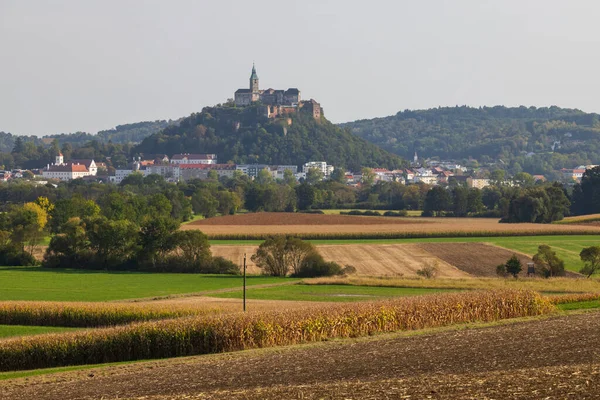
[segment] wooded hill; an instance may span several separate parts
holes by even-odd
[[[134,153],[151,154],[163,153],[170,155],[178,153],[216,153],[220,162],[280,164],[300,165],[310,161],[326,161],[327,163],[357,171],[362,167],[377,167],[396,168],[405,164],[402,159],[358,137],[331,123],[324,116],[317,121],[307,113],[290,114],[291,124],[285,119],[272,120],[262,116],[258,106],[239,108],[223,106],[219,107],[206,107],[201,111],[181,120],[179,124],[167,127],[162,131],[147,138],[134,149]]]
[[[566,109],[553,106],[548,108],[524,107],[510,108],[502,106],[474,108],[463,106],[399,112],[393,116],[349,122],[341,125],[357,135],[383,148],[406,158],[412,158],[415,151],[423,158],[430,157],[459,160],[471,157],[481,162],[503,161],[499,163],[513,172],[545,173],[553,169],[570,168],[583,164],[600,163],[600,115],[573,109]]]

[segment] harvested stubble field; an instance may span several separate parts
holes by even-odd
[[[470,275],[457,268],[423,249],[418,244],[352,244],[350,245],[317,245],[316,247],[320,254],[328,261],[334,261],[342,266],[351,265],[355,267],[358,275],[381,276],[396,276],[401,275],[416,276],[416,271],[426,266],[436,266],[440,277],[466,277]],[[262,272],[250,258],[256,251],[258,246],[212,245],[211,250],[215,256],[222,256],[242,266],[243,254],[247,254],[247,261],[248,273],[257,274]]]
[[[397,218],[285,213],[253,213],[239,215],[209,218],[184,225],[180,229],[199,229],[214,239],[251,239],[273,234],[294,234],[310,238],[325,238],[364,237],[383,238],[406,237],[496,236],[576,234],[600,234],[600,227],[590,226],[546,224],[500,224],[496,219],[472,218]]]
[[[600,313],[595,312],[507,324],[477,329],[458,329],[434,331],[415,336],[401,334],[383,335],[366,339],[337,341],[275,349],[255,350],[238,353],[204,356],[117,366],[6,381],[0,384],[0,397],[17,400],[33,399],[48,400],[106,398],[157,400],[178,399],[214,400],[223,399],[346,399],[387,400],[403,398],[425,399],[596,399],[600,397],[600,354],[597,350],[597,333],[600,328]]]

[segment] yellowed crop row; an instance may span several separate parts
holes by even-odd
[[[128,325],[63,334],[53,334],[0,341],[0,367],[2,371],[112,362],[171,357],[231,351],[260,347],[277,346],[339,338],[364,336],[382,332],[417,329],[478,321],[487,322],[510,318],[540,315],[555,309],[548,301],[535,292],[527,291],[482,291],[396,299],[378,302],[345,304],[289,311],[188,317],[139,323]]]

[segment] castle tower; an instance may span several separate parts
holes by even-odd
[[[258,95],[259,93],[259,78],[256,72],[255,66],[253,63],[252,71],[250,79],[250,90],[253,95],[255,94]]]
[[[55,164],[58,165],[62,165],[64,162],[64,158],[62,153],[59,153],[55,158]]]
[[[418,164],[418,156],[416,150],[414,156],[413,161],[415,165]]]

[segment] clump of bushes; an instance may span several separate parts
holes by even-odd
[[[408,214],[409,213],[405,210],[401,210],[399,211],[386,211],[383,215],[383,216],[390,217],[406,217]]]
[[[325,214],[324,211],[320,210],[301,210],[297,211],[300,213],[311,214],[318,214],[322,215]]]
[[[380,212],[371,210],[359,211],[361,210],[352,210],[350,211],[340,211],[340,215],[344,215],[363,216],[379,216],[383,215]]]
[[[436,277],[437,276],[439,271],[437,266],[435,265],[427,265],[422,268],[416,271],[417,275],[428,279],[432,279]]]
[[[296,237],[287,237],[283,235],[275,235],[267,238],[259,247],[256,254],[252,255],[251,260],[267,275],[284,277],[290,275],[297,277],[317,277],[339,275],[343,274],[341,265],[334,262],[326,262],[316,249],[312,244]]]

